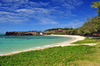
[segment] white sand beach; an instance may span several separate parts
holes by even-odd
[[[69,37],[73,39],[65,42],[64,42],[56,44],[46,46],[34,48],[29,49],[20,51],[13,52],[4,54],[0,54],[0,56],[4,56],[18,53],[23,52],[25,52],[35,50],[45,49],[46,48],[58,46],[63,46],[61,47],[66,46],[71,46],[69,45],[74,46],[76,45],[70,43],[72,43],[80,40],[84,40],[85,38],[86,37],[75,35],[46,35],[49,36],[56,36]]]

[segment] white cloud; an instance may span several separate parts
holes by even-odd
[[[57,24],[59,23],[53,20],[59,17],[67,17],[74,16],[74,14],[72,14],[72,9],[75,9],[75,6],[81,5],[83,3],[79,0],[53,0],[49,2],[44,2],[46,3],[39,1],[41,2],[35,2],[27,0],[0,0],[4,3],[1,3],[0,8],[1,9],[5,11],[0,11],[1,21],[2,23],[4,20],[4,23],[6,19],[7,21],[5,22],[15,22],[16,24],[17,20],[19,22],[25,22],[31,19],[35,19],[40,22],[37,23],[42,24]],[[5,16],[2,16],[3,15]]]
[[[62,4],[60,5],[67,4],[68,4],[76,6],[83,4],[84,3],[80,0],[52,0],[53,3]]]
[[[16,12],[20,12],[31,13],[31,14],[35,12],[34,11],[29,9],[19,9],[17,10],[16,11]]]
[[[57,24],[59,23],[54,21],[54,20],[47,18],[41,18],[43,19],[39,19],[41,25],[52,24]]]
[[[67,2],[72,5],[78,6],[84,3],[80,0],[64,0]]]
[[[26,19],[31,18],[32,19],[36,19],[38,22],[41,18],[41,20],[45,18],[51,19],[49,13],[49,11],[45,9],[41,8],[36,8],[32,9],[19,9],[15,11],[19,13],[17,15],[23,18],[25,17]]]
[[[64,7],[68,9],[75,9],[75,7],[69,4],[66,3],[62,5]]]
[[[2,6],[1,2],[0,5],[1,6]]]
[[[67,27],[71,28],[72,27],[77,28],[83,25],[84,23],[84,21],[77,20],[73,20],[64,24],[59,24],[59,27]]]
[[[31,14],[34,13],[32,14],[37,13],[49,13],[49,10],[42,8],[34,8],[30,9],[19,9],[15,11],[18,12],[22,12]]]
[[[8,12],[0,11],[0,14],[11,14]]]
[[[30,0],[0,0],[4,3],[9,3],[14,2],[12,3],[18,2],[22,3],[26,3]]]
[[[42,20],[41,24],[43,25],[48,24],[58,24],[58,22],[48,21],[49,20],[45,21]]]
[[[24,17],[20,17],[23,15],[19,14],[9,12],[1,11],[0,12],[0,23],[15,23],[19,22],[17,23],[26,22],[28,19]]]

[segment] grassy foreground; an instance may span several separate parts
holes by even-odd
[[[0,59],[0,66],[100,66],[100,44],[99,44],[95,46],[80,45],[78,46],[71,46],[59,47],[55,47],[42,50],[40,50],[25,52],[16,54],[7,56],[1,56]]]

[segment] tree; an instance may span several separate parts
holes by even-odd
[[[100,16],[100,1],[96,1],[98,2],[92,2],[92,3],[91,7],[95,8],[99,8],[97,10],[98,16]]]

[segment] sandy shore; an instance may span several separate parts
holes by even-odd
[[[56,36],[69,37],[73,39],[65,42],[64,42],[52,45],[45,46],[41,47],[34,48],[25,50],[13,52],[4,54],[0,54],[0,56],[2,56],[14,54],[22,52],[25,52],[34,50],[38,50],[46,48],[58,46],[63,46],[61,47],[66,46],[70,46],[70,45],[74,46],[75,45],[70,43],[72,43],[80,40],[84,40],[86,38],[82,36],[72,35],[46,35],[49,36]]]

